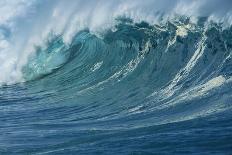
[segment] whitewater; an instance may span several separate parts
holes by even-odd
[[[232,149],[232,37],[232,1],[228,0],[133,0],[52,0],[0,0],[0,147],[0,154],[204,154],[232,154]]]

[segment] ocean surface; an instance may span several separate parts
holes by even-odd
[[[51,3],[45,0],[35,4],[27,4],[24,0],[18,10],[30,10],[19,17],[9,18],[3,22],[0,17],[0,59],[2,63],[0,70],[0,154],[34,155],[65,154],[116,154],[134,155],[167,154],[232,155],[232,26],[224,24],[226,20],[221,22],[210,20],[210,16],[197,16],[192,21],[192,15],[180,15],[176,14],[170,18],[166,18],[158,13],[153,16],[159,16],[159,22],[152,22],[148,19],[137,20],[133,15],[118,16],[112,19],[113,23],[103,28],[101,24],[107,25],[105,21],[100,24],[96,24],[99,28],[95,31],[96,26],[91,22],[87,22],[86,26],[81,26],[72,21],[82,21],[81,18],[74,19],[75,9],[77,1],[55,1]],[[40,25],[33,21],[45,18],[42,10],[54,10],[56,4],[60,4],[54,13],[61,11],[68,12],[70,7],[74,4],[71,15],[64,16],[58,14],[59,20],[53,20],[49,18],[49,31],[44,39],[36,39],[30,36],[40,36],[45,30],[45,26],[41,28],[28,29],[27,23],[35,25],[29,27],[39,27],[47,22],[40,21]],[[64,24],[65,30],[59,31],[57,27]],[[20,50],[19,54],[12,52],[16,47]],[[20,23],[17,31],[12,27]],[[91,1],[83,9],[96,2]],[[62,3],[71,4],[63,8]],[[100,17],[93,21],[104,21]],[[145,12],[146,7],[144,5],[141,12]],[[71,25],[72,31],[66,29]],[[94,13],[102,13],[101,9]],[[35,45],[32,41],[40,42]],[[225,5],[229,1],[222,1]],[[74,26],[79,27],[73,31]],[[21,52],[25,50],[34,52]],[[26,14],[31,14],[29,18]],[[29,20],[35,17],[39,18]],[[28,46],[29,42],[32,48]]]

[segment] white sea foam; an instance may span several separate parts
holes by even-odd
[[[103,63],[103,61],[96,63],[91,69],[93,72],[101,68],[101,67]]]
[[[170,100],[166,103],[161,105],[161,106],[155,108],[160,109],[161,109],[176,105],[177,104],[182,103],[193,100],[197,98],[206,97],[216,89],[220,88],[221,87],[226,84],[230,83],[231,82],[231,78],[226,79],[224,76],[220,75],[220,76],[215,77],[204,83],[188,89],[182,93]]]
[[[159,93],[161,93],[161,96],[165,96],[165,98],[171,97],[177,90],[181,88],[181,84],[180,86],[177,86],[178,82],[186,78],[194,67],[203,54],[205,49],[205,42],[207,38],[204,33],[205,33],[204,31],[202,39],[199,42],[197,46],[197,48],[193,55],[185,67],[181,69],[171,81],[169,85]],[[156,92],[152,94],[155,95]]]

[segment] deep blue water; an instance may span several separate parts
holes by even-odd
[[[115,30],[109,30],[100,36],[92,33],[88,29],[78,32],[73,39],[70,45],[65,45],[61,36],[53,36],[47,42],[46,48],[36,47],[36,54],[32,55],[23,69],[23,75],[26,82],[0,86],[0,154],[136,154],[193,154],[206,155],[217,154],[226,155],[232,154],[232,119],[231,115],[232,101],[232,27],[224,28],[218,24],[212,23],[206,26],[204,18],[196,24],[191,24],[187,19],[167,22],[160,25],[151,25],[145,22],[135,23],[128,19],[119,19]]]

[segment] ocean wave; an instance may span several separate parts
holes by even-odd
[[[208,0],[187,2],[180,0],[176,0],[171,2],[158,0],[149,0],[145,3],[141,3],[141,1],[133,1],[129,0],[116,2],[111,0],[107,2],[103,0],[83,2],[84,1],[69,1],[69,3],[58,0],[50,2],[46,1],[33,1],[27,2],[22,0],[17,2],[11,1],[8,2],[2,1],[0,28],[1,61],[3,64],[0,69],[3,74],[0,78],[0,83],[13,83],[23,81],[21,70],[27,62],[29,56],[36,51],[35,46],[43,46],[50,35],[52,33],[56,35],[62,35],[63,40],[66,44],[70,43],[77,32],[86,28],[95,34],[98,33],[103,33],[117,24],[116,18],[121,17],[131,18],[135,23],[139,23],[145,21],[151,24],[151,25],[172,20],[179,16],[184,16],[191,17],[191,22],[197,22],[198,17],[208,17],[208,20],[220,23],[224,23],[224,25],[230,25],[231,19],[230,1],[224,0],[223,3],[216,0],[208,2]],[[12,8],[14,8],[15,12],[11,12]]]
[[[0,16],[0,85],[0,130],[2,134],[0,141],[0,154],[102,154],[179,154],[183,153],[198,154],[225,154],[231,151],[231,131],[232,71],[231,42],[232,34],[230,1],[204,0],[187,1],[181,0],[148,0],[144,2],[137,0],[114,1],[96,0],[91,0],[87,2],[81,0],[27,1],[22,0],[17,1],[0,1],[0,14],[16,10],[5,16]]]

